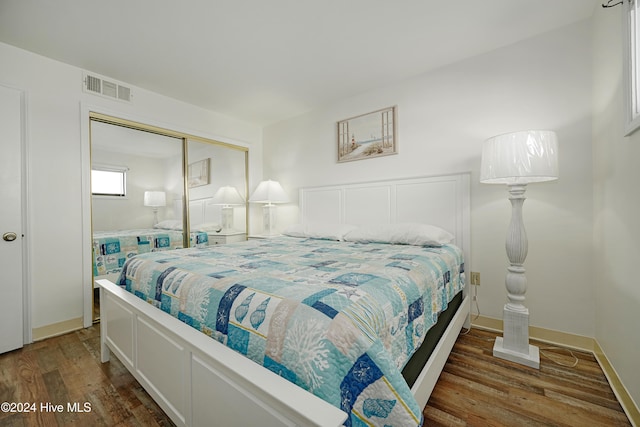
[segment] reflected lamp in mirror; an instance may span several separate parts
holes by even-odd
[[[222,232],[233,230],[233,215],[234,217],[233,205],[243,205],[245,201],[236,188],[232,186],[223,186],[217,190],[210,203],[218,205],[222,205],[221,212],[221,218]]]
[[[159,207],[163,207],[166,206],[166,193],[163,191],[145,191],[144,196],[144,206],[151,207],[153,208],[154,218],[153,226],[158,225],[158,217],[157,213]]]
[[[253,203],[263,203],[263,224],[264,234],[269,235],[274,235],[278,232],[276,230],[277,222],[277,209],[275,204],[280,203],[286,203],[289,201],[288,197],[279,182],[271,180],[261,182],[248,200]]]
[[[524,304],[526,288],[525,270],[523,266],[528,250],[528,241],[522,218],[522,209],[527,184],[554,180],[558,178],[557,137],[554,131],[528,130],[496,136],[485,141],[483,145],[480,178],[480,183],[507,184],[512,208],[512,213],[506,240],[506,250],[510,265],[507,269],[505,282],[508,300],[503,309],[504,332],[502,337],[497,337],[493,349],[494,356],[539,369],[539,348],[529,344],[529,310]]]

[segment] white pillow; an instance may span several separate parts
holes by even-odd
[[[153,226],[157,229],[174,230],[182,230],[182,226],[183,226],[182,220],[164,220]]]
[[[193,231],[194,231],[211,232],[209,231],[219,232],[221,231],[221,227],[219,224],[215,223],[204,223],[191,227]]]
[[[450,242],[455,238],[452,234],[441,228],[432,225],[416,223],[401,223],[397,224],[382,224],[361,226],[345,235],[345,241],[365,243],[379,243],[402,244],[422,246],[441,246]]]
[[[286,227],[282,234],[293,237],[308,238],[343,241],[345,235],[355,229],[356,227],[346,224],[311,223],[307,224],[297,224]]]
[[[305,227],[301,224],[295,224],[287,226],[282,233],[285,235],[292,237],[303,238],[307,237],[305,234]]]

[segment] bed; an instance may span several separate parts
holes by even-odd
[[[160,228],[107,231],[97,231],[93,233],[93,273],[94,277],[105,276],[114,277],[115,274],[120,273],[125,261],[135,255],[150,252],[180,249],[184,247],[183,234],[180,229],[176,229],[159,227]],[[197,231],[190,233],[191,247],[202,247],[208,245],[208,233],[204,231]]]
[[[151,228],[102,231],[94,231],[92,237],[92,271],[94,280],[105,278],[113,281],[117,278],[126,260],[137,254],[183,248],[184,244],[182,231],[184,222],[180,219],[166,219],[156,224]],[[217,243],[219,234],[222,230],[220,225],[220,206],[212,203],[212,197],[193,199],[189,200],[190,247],[201,247]],[[182,199],[174,200],[173,214],[179,218],[182,214]],[[238,230],[225,230],[225,234],[242,234]]]
[[[300,212],[306,235],[252,241],[220,248],[194,249],[141,256],[127,262],[119,280],[128,291],[108,281],[99,279],[102,296],[102,360],[106,362],[113,351],[178,425],[366,425],[420,425],[423,408],[462,325],[468,321],[469,303],[466,295],[464,265],[468,263],[469,177],[465,174],[302,189],[300,193]],[[365,243],[372,224],[413,223],[418,222],[436,225],[455,234],[455,245],[392,245],[385,243]],[[330,224],[359,224],[342,237],[365,230],[359,240],[343,242],[315,238],[319,228],[308,228],[319,222]],[[423,347],[423,333],[437,321],[439,331],[431,356],[424,356],[406,380],[399,373],[414,363],[414,349]],[[376,306],[368,298],[378,292],[390,302],[382,310],[386,320],[372,327],[364,318],[377,319]],[[445,293],[416,294],[423,286],[413,279],[431,275],[436,276],[436,287]],[[386,349],[394,334],[401,336],[398,348]],[[442,312],[448,305],[449,323],[441,325]],[[304,319],[313,318],[311,330],[301,328]],[[330,341],[311,341],[313,335],[330,336]],[[328,355],[339,357],[341,363],[330,364]],[[273,327],[287,323],[294,331]],[[264,334],[268,328],[277,331],[274,336]],[[393,276],[395,284],[381,283]],[[325,323],[331,332],[319,332]],[[299,346],[285,347],[285,340]],[[256,357],[265,367],[249,360]],[[386,261],[371,264],[369,258]],[[282,285],[293,280],[298,286]],[[239,277],[239,270],[250,272]]]

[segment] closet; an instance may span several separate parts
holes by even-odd
[[[89,126],[91,170],[91,200],[92,276],[116,280],[126,259],[138,253],[190,247],[200,247],[246,240],[248,225],[247,205],[248,185],[248,148],[96,113],[91,113]],[[99,320],[98,290],[94,289],[93,320]]]

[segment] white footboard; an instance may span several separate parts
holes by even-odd
[[[107,280],[97,280],[101,294],[101,359],[108,362],[110,349],[178,426],[322,426],[341,426],[347,414],[169,315],[155,308]]]
[[[169,315],[157,309],[107,280],[97,280],[96,284],[100,286],[101,316],[101,362],[109,361],[110,349],[178,426],[305,426],[341,426],[346,418],[347,414]],[[420,406],[425,406],[461,328],[469,315],[469,296],[467,296],[458,310],[413,387],[412,392]]]

